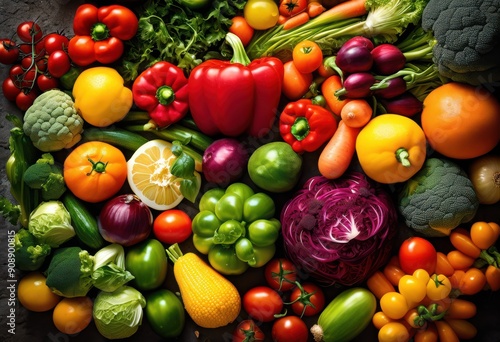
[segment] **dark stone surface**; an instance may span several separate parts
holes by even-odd
[[[9,291],[9,286],[13,284],[16,289],[18,284],[8,282],[8,238],[16,228],[7,223],[0,217],[0,265],[1,269],[0,296],[0,341],[56,341],[60,342],[71,341],[104,341],[93,324],[82,333],[72,336],[65,335],[57,331],[51,320],[51,313],[37,313],[25,311],[18,303],[10,307],[15,301],[14,292]],[[72,35],[71,25],[75,8],[84,1],[60,0],[1,0],[0,5],[0,37],[11,37],[19,23],[26,20],[36,20],[45,32],[60,31]],[[476,296],[472,299],[478,304],[478,316],[472,320],[479,330],[477,341],[494,342],[500,341],[500,298],[499,293],[486,292],[480,296]],[[5,114],[9,113],[19,115],[23,114],[0,95],[0,195],[9,196],[9,184],[5,175],[5,162],[9,155],[8,140],[11,124],[5,120]],[[230,341],[230,335],[237,323],[218,329],[199,329],[188,318],[183,334],[177,341]],[[237,285],[242,294],[251,287],[264,284],[261,269],[251,269],[243,276],[231,278]],[[162,340],[153,333],[144,318],[143,324],[137,334],[130,341],[157,341]],[[478,218],[498,221],[500,216],[499,206],[482,209]],[[356,340],[361,341],[376,341],[376,331],[370,327]],[[176,292],[177,290],[170,263],[166,288]],[[13,321],[16,335],[8,333],[10,320],[7,316],[11,309],[15,309]],[[340,289],[331,287],[327,292],[327,299],[331,299]],[[1,81],[8,75],[8,67],[0,66]],[[262,327],[270,341],[270,327],[268,323]],[[316,317],[306,319],[309,326],[315,323]],[[185,252],[191,250],[192,246],[186,244],[183,248]],[[20,271],[15,271],[15,279],[19,280],[21,276]],[[185,205],[186,210],[193,213],[195,209]],[[238,320],[247,318],[243,311]],[[199,331],[199,339],[195,336]]]

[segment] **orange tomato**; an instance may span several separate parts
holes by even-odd
[[[458,288],[462,294],[467,295],[473,295],[479,293],[484,287],[487,283],[486,277],[484,273],[479,269],[473,267],[467,270],[461,279]]]
[[[229,32],[230,32],[238,36],[242,42],[242,43],[245,47],[250,42],[253,37],[254,33],[254,29],[251,27],[243,16],[236,16],[232,18],[232,23],[230,27],[229,28]]]
[[[463,253],[458,250],[452,250],[446,255],[447,259],[451,265],[455,270],[460,269],[465,270],[472,266],[475,260],[475,259]]]
[[[91,141],[80,145],[71,152],[64,161],[63,174],[68,189],[77,197],[85,201],[93,203],[99,202],[110,198],[118,192],[124,184],[127,178],[127,163],[124,154],[117,148],[107,143],[96,141]]]
[[[293,59],[284,64],[284,76],[282,88],[282,93],[290,100],[297,100],[307,93],[311,84],[313,80],[313,73],[301,73],[294,64]]]
[[[438,334],[436,328],[434,324],[429,323],[427,327],[422,329],[418,329],[415,334],[414,337],[414,342],[437,342],[438,340]]]
[[[46,278],[41,272],[32,272],[27,274],[20,280],[17,292],[19,301],[23,307],[30,311],[37,312],[44,312],[53,309],[61,299],[61,297],[52,292],[46,284]]]
[[[450,263],[447,257],[447,255],[442,252],[437,251],[439,252],[436,253],[437,257],[435,272],[439,274],[442,274],[448,277],[452,275],[453,275],[455,269],[454,268]]]
[[[447,309],[446,316],[453,319],[469,319],[475,316],[477,312],[477,307],[473,302],[463,299],[459,298],[455,298],[451,300],[451,301]]]
[[[477,329],[473,324],[468,321],[464,319],[457,319],[445,318],[445,320],[453,330],[457,336],[460,340],[469,340],[474,338],[477,334]]]
[[[450,241],[455,248],[461,252],[475,259],[479,257],[482,250],[476,246],[472,240],[469,231],[460,227],[453,230],[450,234]]]
[[[466,159],[478,157],[492,150],[500,141],[500,102],[487,90],[469,85],[456,82],[450,82],[438,87],[429,93],[423,103],[423,110],[421,116],[421,125],[431,147],[445,156],[458,159]]]
[[[92,319],[93,301],[87,296],[83,297],[63,298],[54,309],[53,314],[53,320],[54,324],[59,331],[65,334],[75,334],[84,330],[90,323]]]
[[[443,320],[437,320],[433,322],[436,326],[440,342],[460,342],[459,338],[458,337],[451,326],[445,321]]]
[[[376,271],[375,273],[370,276],[367,280],[367,286],[372,293],[376,296],[379,300],[385,293],[395,291],[394,287],[384,274],[380,271]]]
[[[496,241],[498,237],[496,230],[493,226],[486,222],[478,221],[479,222],[474,222],[471,226],[470,232],[470,236],[473,243],[479,248],[485,250],[491,247]]]
[[[380,329],[385,325],[390,322],[391,322],[395,321],[389,317],[382,311],[377,311],[372,317],[372,322],[374,326],[376,329]]]
[[[309,73],[313,72],[319,68],[323,63],[323,54],[321,49],[318,44],[312,41],[308,40],[303,40],[294,47],[292,51],[292,58],[295,65],[298,71],[302,73]]]

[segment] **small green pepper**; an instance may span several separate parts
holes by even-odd
[[[185,323],[185,311],[181,300],[171,291],[164,289],[158,289],[146,295],[146,305],[145,309],[146,317],[154,332],[155,332],[163,338],[172,338],[177,337],[182,333]]]
[[[157,288],[162,285],[166,278],[168,265],[166,252],[161,242],[155,239],[147,239],[132,247],[126,252],[125,266],[126,270],[130,272],[135,278],[131,282],[132,285],[139,290],[152,290]]]
[[[222,273],[226,275],[237,275],[241,274],[247,270],[250,265],[246,262],[241,260],[237,255],[235,250],[234,245],[224,245],[216,244],[211,247],[208,254],[208,258],[209,262],[213,268]]]

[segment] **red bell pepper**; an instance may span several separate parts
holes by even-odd
[[[193,119],[201,131],[210,136],[221,134],[228,136],[235,137],[246,133],[254,137],[261,137],[269,132],[276,118],[277,109],[280,99],[284,71],[283,64],[277,57],[265,57],[250,61],[239,38],[232,33],[228,33],[225,38],[234,51],[232,59],[228,61],[214,59],[205,61],[193,69],[189,77],[189,106]]]
[[[87,66],[97,61],[103,64],[109,64],[114,62],[122,56],[124,49],[124,45],[123,41],[132,39],[138,31],[138,19],[134,12],[126,7],[119,5],[114,5],[99,7],[89,4],[83,4],[78,7],[73,22],[73,28],[75,36],[71,38],[68,47],[68,53],[72,61],[79,66]]]
[[[326,109],[318,105],[312,103],[311,99],[301,99],[294,102],[287,103],[280,116],[279,130],[283,140],[289,144],[296,153],[311,152],[315,151],[331,138],[337,129],[337,122],[333,114]]]
[[[160,129],[180,120],[186,115],[189,108],[188,99],[188,81],[182,69],[166,61],[160,61],[143,71],[134,81],[132,88],[134,103],[140,108],[148,112],[151,119]]]

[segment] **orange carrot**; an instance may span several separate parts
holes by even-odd
[[[325,80],[322,84],[321,91],[325,99],[327,104],[330,109],[335,115],[340,116],[342,108],[346,103],[350,101],[350,99],[346,99],[342,100],[335,96],[335,92],[343,87],[341,79],[339,75],[332,75]]]
[[[325,11],[326,10],[322,3],[317,0],[310,0],[308,2],[307,9],[307,13],[308,13],[310,18],[313,18],[319,15]]]
[[[325,177],[329,179],[336,179],[343,175],[348,168],[352,160],[355,153],[355,145],[356,139],[361,129],[348,126],[341,120],[334,134],[322,151],[318,159],[318,168],[320,173]]]
[[[366,125],[371,119],[373,114],[373,110],[367,100],[362,98],[356,98],[358,99],[353,99],[344,105],[341,111],[341,118],[343,122],[347,125],[351,127],[360,128]]]
[[[365,6],[366,0],[348,0],[335,5],[322,13],[316,18],[324,17],[331,21],[346,19],[350,18],[359,17],[367,14],[367,10]]]
[[[306,12],[302,12],[294,16],[288,18],[283,24],[283,30],[288,30],[299,26],[304,24],[309,21],[310,18],[308,13]]]

